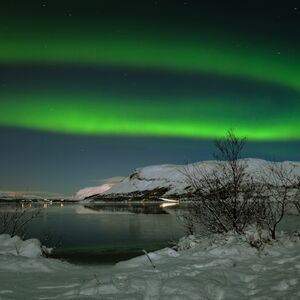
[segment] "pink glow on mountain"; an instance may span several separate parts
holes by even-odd
[[[84,189],[79,190],[76,194],[76,198],[80,200],[91,196],[94,195],[104,193],[104,192],[109,190],[114,184],[115,183],[107,183],[100,185],[101,186],[82,188]]]

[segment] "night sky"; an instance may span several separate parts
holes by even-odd
[[[213,139],[222,137],[230,127],[240,136],[247,136],[248,142],[244,156],[281,160],[300,160],[300,6],[299,1],[129,1],[65,1],[25,1],[1,0],[0,9],[0,191],[26,191],[70,195],[80,188],[99,184],[105,178],[127,174],[134,168],[151,164],[172,163],[184,163],[212,158]]]

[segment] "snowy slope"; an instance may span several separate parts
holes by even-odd
[[[118,183],[124,179],[124,177],[120,176],[116,176],[114,177],[102,180],[101,181],[101,185],[99,186],[87,187],[79,190],[76,194],[74,198],[76,200],[83,200],[83,199],[91,197],[91,196],[103,193],[108,190],[117,183]]]
[[[102,195],[110,196],[115,195],[124,195],[137,192],[150,191],[157,189],[165,188],[168,190],[163,196],[174,195],[181,195],[187,192],[186,188],[190,185],[186,181],[186,169],[191,171],[194,169],[202,169],[208,172],[219,164],[219,161],[203,161],[192,164],[186,165],[164,165],[150,166],[136,169],[133,173],[120,182],[103,192]],[[247,165],[247,172],[252,176],[258,180],[261,175],[265,172],[270,165],[270,162],[258,159],[245,159],[244,161]],[[285,161],[287,162],[277,163],[286,170],[293,169],[293,173],[300,176],[300,162],[293,162]],[[88,194],[92,197],[92,192]],[[97,194],[97,190],[95,190],[95,195]]]
[[[183,166],[173,165],[160,165],[156,166],[150,166],[138,169],[137,169],[131,174],[118,184],[117,184],[109,190],[103,194],[124,194],[139,191],[143,191],[152,190],[160,188],[170,188],[171,193],[179,194],[183,192],[184,188],[187,186],[185,176],[181,173],[183,170]]]
[[[102,184],[101,186],[91,187],[87,187],[80,190],[76,193],[75,198],[75,199],[79,200],[84,199],[90,197],[94,195],[103,193],[108,190],[114,185],[112,184]]]
[[[43,200],[44,198],[44,197],[36,195],[24,194],[21,193],[16,195],[13,195],[9,193],[3,192],[0,191],[0,198],[1,200],[14,201],[19,199],[30,200],[34,200],[38,201],[39,200]]]

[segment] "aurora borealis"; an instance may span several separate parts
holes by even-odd
[[[24,142],[33,147],[33,136],[46,143],[42,136],[51,136],[51,147],[64,136],[83,143],[84,153],[89,147],[89,140],[94,146],[96,140],[100,143],[117,143],[120,148],[133,142],[149,147],[164,148],[176,152],[171,161],[166,154],[156,154],[146,160],[129,159],[127,165],[112,168],[117,174],[102,170],[100,176],[122,175],[139,164],[168,162],[181,164],[185,159],[196,160],[209,158],[208,152],[197,158],[198,145],[211,144],[211,139],[223,136],[230,127],[240,136],[246,136],[249,141],[249,155],[261,157],[277,157],[281,159],[300,159],[297,149],[300,143],[300,45],[299,41],[300,13],[296,3],[262,3],[255,1],[250,4],[231,1],[225,4],[220,1],[111,1],[63,1],[57,2],[32,0],[25,3],[16,1],[4,1],[0,6],[0,122],[1,134],[8,138],[7,132],[14,132],[14,138],[32,132],[32,138]],[[67,158],[72,147],[64,145],[61,149],[61,155]],[[36,144],[28,160],[37,165],[34,158],[39,150]],[[152,155],[141,146],[133,156]],[[0,189],[13,188],[14,184],[4,179]],[[102,154],[99,150],[99,159],[92,155],[88,160],[88,166],[93,159],[100,165]],[[111,164],[120,164],[120,158],[110,154]],[[18,187],[25,187],[20,176],[15,176]],[[10,155],[12,161],[23,154],[14,150],[14,156]],[[10,153],[8,145],[0,159],[7,161],[4,154]],[[176,145],[176,141],[187,144],[185,150]],[[20,165],[16,166],[10,172],[20,173]],[[25,186],[40,186],[27,182]],[[54,189],[48,184],[43,189]],[[87,169],[81,168],[74,172],[80,172]],[[37,175],[33,175],[32,182],[36,180]],[[49,165],[47,156],[44,165]],[[15,142],[9,141],[12,148]]]
[[[124,27],[121,23],[115,27],[122,27],[122,33],[102,31],[102,28],[114,28],[113,24],[102,22],[98,23],[99,31],[85,35],[89,28],[80,28],[85,32],[75,33],[74,39],[74,28],[66,32],[58,32],[48,29],[44,33],[38,31],[38,37],[47,34],[50,38],[44,41],[31,34],[30,28],[39,26],[33,22],[29,28],[14,30],[10,30],[3,34],[2,45],[0,53],[0,60],[10,62],[63,63],[73,63],[98,65],[123,66],[134,68],[154,68],[174,70],[176,72],[192,71],[197,72],[208,72],[220,74],[226,76],[241,76],[283,85],[300,90],[300,85],[298,79],[300,75],[299,67],[300,61],[298,54],[300,47],[295,47],[295,52],[290,52],[287,45],[282,46],[276,52],[276,42],[264,45],[264,43],[256,45],[255,41],[247,40],[240,36],[226,37],[222,33],[195,31],[187,34],[175,28],[176,35],[169,32],[154,32],[141,28],[137,29],[133,26]],[[237,39],[241,44],[254,43],[253,48],[239,47],[236,43]],[[57,23],[56,26],[63,28],[64,24]],[[270,55],[269,49],[273,50],[273,55]]]
[[[297,140],[299,136],[299,121],[298,114],[300,106],[296,92],[287,91],[279,88],[275,89],[278,94],[274,94],[274,88],[253,86],[256,90],[255,95],[251,94],[251,88],[245,87],[238,91],[231,81],[227,80],[226,92],[221,94],[215,91],[204,91],[203,86],[199,93],[199,86],[191,85],[191,80],[197,81],[197,76],[189,76],[188,80],[182,76],[175,81],[180,83],[180,88],[160,84],[157,80],[162,80],[163,74],[152,74],[151,85],[147,83],[147,78],[139,82],[140,90],[134,85],[128,89],[126,85],[105,82],[107,86],[97,87],[87,84],[86,91],[72,89],[65,86],[61,88],[55,86],[56,90],[44,85],[42,90],[32,87],[28,84],[25,92],[13,93],[7,93],[1,96],[6,100],[0,103],[0,116],[1,124],[7,126],[15,126],[23,128],[47,130],[54,132],[86,134],[108,134],[138,136],[162,136],[204,138],[219,137],[225,134],[228,128],[236,128],[236,133],[254,140],[278,140],[286,139]],[[223,84],[226,79],[214,78],[214,85]],[[127,73],[135,77],[139,75],[127,71]],[[117,77],[113,71],[112,78]],[[115,89],[108,87],[110,83]],[[154,85],[156,90],[150,90]],[[281,97],[288,97],[287,101]]]

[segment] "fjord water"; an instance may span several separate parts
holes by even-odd
[[[184,231],[176,216],[175,209],[169,208],[163,208],[158,204],[134,204],[130,205],[118,204],[93,204],[86,206],[79,204],[56,204],[42,206],[41,213],[39,218],[35,219],[28,225],[26,233],[26,238],[38,238],[45,244],[50,247],[56,246],[53,257],[64,259],[70,262],[81,264],[110,264],[136,256],[143,254],[143,250],[152,251],[171,245],[184,235]]]
[[[185,233],[184,229],[177,216],[180,209],[177,207],[162,207],[160,203],[150,204],[89,204],[85,205],[81,204],[53,203],[52,205],[42,204],[32,204],[32,206],[41,210],[40,216],[29,223],[25,234],[25,238],[37,238],[45,245],[49,247],[55,247],[52,257],[63,259],[76,264],[113,264],[119,261],[128,259],[143,254],[143,250],[152,251],[174,245]],[[282,221],[279,226],[279,230],[292,231],[299,228],[299,217],[295,215],[288,215]],[[4,209],[13,212],[15,208],[15,204],[0,204],[0,211]]]

